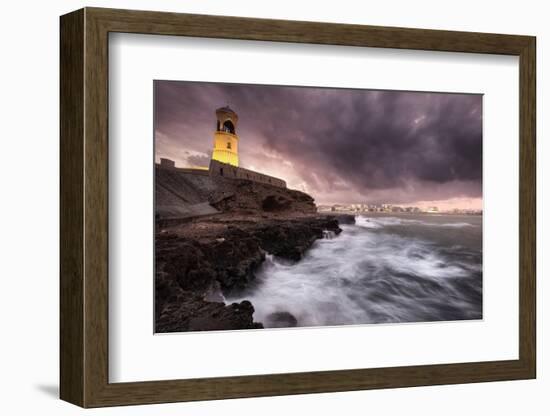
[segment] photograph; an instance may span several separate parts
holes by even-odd
[[[154,333],[246,330],[478,320],[483,319],[483,180],[483,94],[436,91],[413,91],[158,80],[153,81],[154,152]]]

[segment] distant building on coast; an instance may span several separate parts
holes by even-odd
[[[243,179],[279,187],[286,188],[286,182],[281,179],[268,175],[240,167],[238,151],[239,143],[239,138],[236,132],[236,128],[238,121],[238,115],[228,106],[216,109],[216,129],[214,133],[214,143],[211,161],[208,167],[179,168],[175,166],[175,162],[169,159],[161,158],[160,163],[156,165],[160,168],[175,169],[187,173],[214,176],[220,176],[231,179]]]
[[[350,213],[354,212],[359,213],[389,213],[424,214],[435,214],[458,215],[482,215],[483,211],[478,209],[458,208],[450,210],[442,210],[436,206],[432,206],[425,208],[420,208],[416,206],[403,206],[388,204],[363,204],[354,203],[350,204],[318,205],[318,212],[341,212]]]

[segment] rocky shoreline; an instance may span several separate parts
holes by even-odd
[[[247,300],[229,305],[224,304],[224,297],[235,291],[244,290],[255,278],[255,273],[264,261],[267,253],[292,261],[299,261],[314,242],[328,232],[337,235],[342,231],[338,223],[354,222],[354,217],[350,215],[334,216],[317,214],[313,199],[305,193],[242,180],[219,181],[213,185],[214,191],[205,196],[208,200],[208,204],[217,210],[217,214],[185,218],[181,221],[159,217],[156,221],[155,250],[155,332],[172,332],[263,328],[262,323],[253,321],[254,306]]]
[[[224,305],[223,296],[245,288],[254,280],[256,271],[263,262],[267,253],[292,261],[298,261],[317,239],[323,238],[324,232],[329,231],[337,235],[342,231],[337,218],[330,216],[305,215],[293,218],[281,218],[245,217],[232,214],[200,219],[166,229],[158,229],[156,239],[156,332],[173,332],[203,330],[224,330],[262,328],[262,324],[252,320],[254,309],[250,302],[244,301],[239,304]]]

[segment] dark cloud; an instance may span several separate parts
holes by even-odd
[[[286,179],[291,186],[308,191],[320,201],[335,202],[379,202],[406,203],[423,200],[437,200],[453,198],[480,198],[482,175],[482,99],[480,95],[268,86],[156,81],[155,105],[157,157],[173,157],[181,164],[195,165],[204,162],[212,143],[216,108],[228,104],[239,114],[240,155],[243,166],[263,171]],[[182,156],[182,149],[190,152],[191,156]]]

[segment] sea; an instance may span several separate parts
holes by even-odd
[[[355,225],[341,225],[343,232],[338,235],[326,231],[325,238],[317,240],[300,261],[292,262],[267,254],[267,258],[256,274],[256,280],[244,291],[227,299],[228,303],[249,300],[255,308],[254,320],[263,323],[265,328],[297,326],[304,327],[442,321],[473,320],[482,319],[482,216],[471,216],[424,214],[388,214],[375,213],[367,215],[357,215]]]

